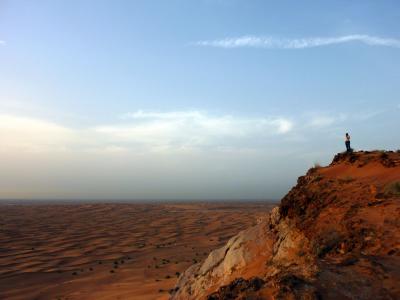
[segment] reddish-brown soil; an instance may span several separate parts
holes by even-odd
[[[266,214],[274,205],[268,203],[228,202],[226,203],[165,203],[143,204],[128,203],[112,204],[101,203],[25,204],[0,203],[0,299],[167,299],[169,295],[168,291],[174,286],[177,276],[195,262],[203,260],[210,251],[223,245],[232,236],[241,230],[254,224],[258,217]]]
[[[205,260],[192,266],[181,275],[174,290],[173,300],[200,299],[216,300],[237,299],[326,299],[330,300],[345,299],[363,300],[376,299],[400,299],[400,151],[361,151],[354,153],[337,154],[329,166],[310,169],[307,174],[299,178],[297,183],[282,200],[279,207],[274,208],[268,218],[233,237],[221,248],[213,251]]]

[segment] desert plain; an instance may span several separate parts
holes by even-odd
[[[169,290],[174,287],[177,277],[191,265],[206,258],[210,251],[224,245],[230,237],[256,223],[258,219],[263,218],[276,204],[268,201],[252,202],[171,202],[143,203],[123,202],[119,203],[71,202],[58,202],[41,201],[37,202],[0,202],[0,299],[55,299],[59,300],[76,299],[169,299]]]

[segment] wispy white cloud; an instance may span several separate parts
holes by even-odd
[[[310,113],[312,114],[308,114],[307,119],[308,121],[306,123],[307,127],[311,127],[318,128],[327,127],[344,121],[348,118],[347,117],[346,115],[342,113],[338,114],[316,113]]]
[[[318,116],[320,117],[315,117],[310,120],[309,125],[312,127],[320,127],[332,125],[335,121],[335,119],[334,117],[322,116]]]
[[[365,121],[375,117],[382,114],[386,112],[386,110],[382,109],[378,109],[380,110],[375,110],[359,111],[355,113],[353,113],[355,114],[351,117],[357,121]]]
[[[98,151],[106,153],[114,153],[132,150],[157,151],[191,149],[204,147],[217,149],[225,147],[241,148],[246,147],[251,147],[256,144],[258,139],[263,139],[273,136],[287,134],[293,129],[293,121],[282,117],[248,118],[226,115],[212,116],[204,112],[196,111],[152,112],[137,111],[132,113],[125,114],[123,122],[116,122],[109,124],[101,124],[85,128],[71,128],[40,119],[9,115],[0,115],[0,137],[4,146],[0,150],[5,151],[43,152],[50,151]]]
[[[281,143],[297,140],[304,135],[306,131],[310,129],[314,131],[332,129],[332,130],[350,120],[354,122],[364,122],[380,113],[371,111],[363,112],[356,112],[352,114],[321,112],[310,112],[296,117],[278,116],[254,117],[247,117],[228,115],[215,115],[202,111],[192,110],[182,111],[159,112],[138,110],[134,112],[124,114],[120,120],[106,124],[100,124],[79,128],[63,125],[43,119],[0,113],[0,138],[2,142],[1,153],[38,152],[53,152],[103,153],[107,154],[132,152],[143,153],[187,151],[233,149],[237,151],[248,150],[263,151],[277,142]]]
[[[0,182],[0,198],[26,197],[92,198],[101,197],[153,199],[158,198],[188,198],[191,194],[194,198],[235,197],[261,197],[274,190],[276,198],[284,179],[289,187],[292,183],[286,179],[290,173],[293,178],[318,157],[340,148],[344,129],[341,123],[341,114],[321,111],[289,117],[285,116],[247,117],[222,114],[213,115],[204,111],[191,110],[166,112],[138,111],[126,114],[122,118],[108,124],[101,124],[78,128],[51,121],[45,118],[37,118],[8,113],[0,113],[0,164],[5,175]],[[345,112],[348,116],[344,123],[357,121],[351,112]],[[263,189],[253,191],[255,181]],[[339,145],[332,148],[333,143]],[[372,122],[364,121],[366,125]]]
[[[387,38],[358,34],[350,35],[334,37],[322,37],[300,38],[293,39],[256,36],[251,36],[253,35],[239,37],[218,39],[214,40],[206,40],[193,43],[198,46],[204,46],[224,48],[238,48],[245,47],[275,49],[301,49],[326,46],[337,44],[340,44],[352,42],[358,42],[372,46],[382,46],[400,48],[400,39],[392,38]]]
[[[330,128],[348,122],[364,122],[376,117],[386,112],[386,110],[362,110],[350,113],[326,112],[309,112],[304,115],[304,123],[306,128],[311,128],[320,129],[330,127]]]
[[[5,45],[7,43],[3,40],[0,40],[0,45]]]
[[[197,118],[201,118],[204,114],[204,113],[197,111],[185,111],[163,112],[146,112],[142,110],[139,110],[135,112],[129,112],[120,116],[123,119],[176,119]]]
[[[56,151],[65,150],[67,146],[75,142],[77,137],[76,133],[72,130],[49,121],[26,117],[7,115],[0,115],[0,137],[3,142],[0,151],[3,152],[13,152],[17,151],[32,152],[41,152],[49,150]]]
[[[217,147],[224,146],[234,143],[241,139],[247,139],[285,134],[289,132],[293,129],[293,122],[287,118],[281,117],[250,118],[238,117],[227,115],[214,116],[201,111],[146,112],[140,110],[135,112],[125,114],[121,117],[126,121],[122,124],[115,124],[95,127],[95,131],[102,134],[107,135],[112,139],[117,138],[126,142],[137,142],[147,144],[156,147],[182,147],[213,146]]]

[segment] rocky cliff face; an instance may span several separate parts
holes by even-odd
[[[305,176],[300,177],[296,186],[283,198],[279,207],[274,208],[270,215],[256,225],[231,238],[225,246],[212,252],[203,262],[193,265],[180,276],[171,299],[346,299],[400,299],[400,152],[389,152],[375,151],[346,154],[337,154],[330,166],[310,169]]]

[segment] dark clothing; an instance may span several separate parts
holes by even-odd
[[[350,141],[348,140],[349,141],[345,141],[345,145],[346,145],[347,152],[351,152]]]

